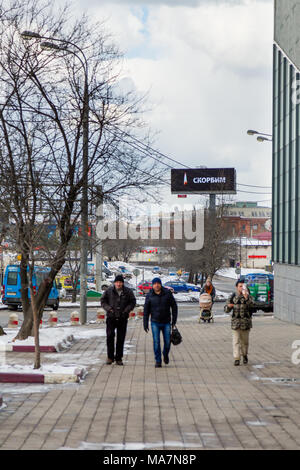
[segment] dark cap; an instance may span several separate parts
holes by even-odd
[[[116,275],[114,282],[118,282],[119,281],[123,283],[124,283],[124,279],[122,275]]]

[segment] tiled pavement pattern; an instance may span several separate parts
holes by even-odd
[[[300,327],[280,322],[270,317],[256,317],[250,339],[249,366],[233,367],[230,322],[229,318],[216,317],[214,325],[200,324],[194,321],[179,321],[178,326],[183,336],[183,343],[171,349],[170,364],[159,369],[154,368],[151,333],[144,334],[141,320],[129,322],[124,367],[106,365],[105,337],[78,341],[68,351],[59,353],[59,360],[68,363],[86,364],[89,372],[83,384],[51,385],[0,384],[5,406],[0,411],[0,449],[158,449],[162,450],[193,449],[300,449],[300,366],[291,364],[292,342],[300,339]],[[8,362],[20,362],[21,358],[28,362],[29,354],[8,353]],[[43,354],[43,360],[54,360],[52,355]]]

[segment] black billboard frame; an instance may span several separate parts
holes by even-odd
[[[171,169],[171,194],[178,195],[205,195],[214,194],[235,195],[237,194],[236,181],[236,168],[197,168],[193,169],[189,168],[187,169]],[[200,180],[201,178],[207,180],[194,183],[195,179]],[[198,185],[202,185],[202,189],[198,189]],[[223,178],[225,178],[225,182],[221,182]],[[191,182],[191,177],[193,181]]]

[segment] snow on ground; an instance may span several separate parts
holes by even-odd
[[[229,296],[228,292],[223,292],[216,289],[216,296],[217,300],[227,300]]]
[[[23,363],[20,358],[20,363],[6,364],[6,355],[1,349],[8,344],[27,346],[34,345],[34,338],[32,337],[22,341],[17,340],[12,343],[13,338],[17,335],[18,329],[5,329],[6,335],[0,337],[0,369],[0,373],[11,373],[48,374],[60,374],[75,375],[77,370],[84,370],[84,377],[86,373],[86,360],[82,360],[83,364],[78,364],[76,355],[72,355],[72,362],[65,354],[61,355],[58,353],[50,354],[46,354],[42,357],[49,359],[54,359],[54,362],[42,362],[41,369],[34,369],[31,358],[31,364]],[[98,338],[104,337],[106,333],[104,328],[88,328],[79,326],[77,327],[58,327],[54,328],[40,327],[40,346],[54,346],[57,348],[59,344],[61,349],[71,346],[72,342],[72,335],[74,340],[97,337]],[[63,360],[65,363],[58,362]]]
[[[238,279],[240,276],[240,274],[236,274],[235,270],[237,269],[235,268],[223,268],[218,271],[217,272],[216,274],[221,276],[233,279]],[[241,269],[241,275],[246,275],[252,273],[256,273],[269,274],[271,273],[263,269],[242,268]]]
[[[55,363],[48,363],[42,364],[39,369],[34,369],[33,364],[0,364],[0,373],[28,374],[36,374],[41,375],[53,373],[51,374],[61,374],[74,375],[77,369],[85,369],[77,365],[67,365]]]
[[[152,272],[152,268],[143,268],[119,261],[113,262],[108,262],[108,266],[110,270],[116,269],[120,266],[124,266],[129,271],[132,273],[134,269],[139,269],[140,273],[138,277],[133,276],[131,280],[125,280],[134,288],[140,284],[144,281],[152,282],[155,277],[159,277],[161,280],[163,285],[167,282],[171,281],[178,280],[177,276],[172,276],[164,274],[160,275]],[[199,302],[199,292],[192,292],[188,293],[182,292],[180,293],[175,293],[174,296],[177,302]],[[227,300],[228,294],[224,292],[216,290],[217,300]],[[145,300],[145,296],[138,296],[137,301],[139,305],[143,305]]]
[[[59,344],[65,345],[67,347],[70,342],[69,338],[73,336],[75,340],[79,339],[83,339],[94,337],[101,337],[106,335],[104,328],[92,328],[88,329],[85,327],[77,326],[75,327],[41,327],[39,331],[40,341],[40,346],[53,346],[58,347]],[[11,344],[16,345],[29,346],[34,345],[34,337],[30,337],[25,340],[17,340],[12,342],[13,339],[17,334],[19,330],[17,329],[13,329],[5,328],[5,331],[7,334],[0,337],[0,349],[2,344]]]

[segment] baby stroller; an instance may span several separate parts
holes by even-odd
[[[200,295],[199,303],[200,305],[200,310],[199,323],[201,323],[201,321],[210,323],[210,322],[214,323],[214,319],[212,311],[212,298],[210,294],[205,293]]]

